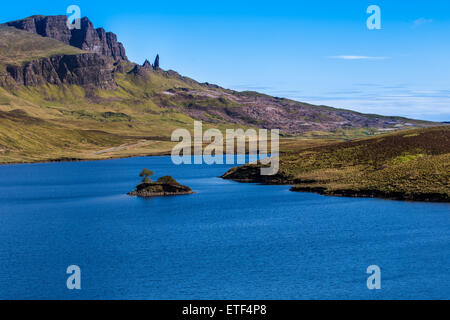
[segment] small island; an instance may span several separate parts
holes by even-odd
[[[170,176],[163,176],[156,180],[158,181],[152,181],[151,177],[155,173],[152,171],[147,169],[143,169],[139,176],[143,178],[142,182],[131,192],[127,194],[131,196],[147,197],[162,196],[183,195],[190,194],[194,193],[191,188],[180,184],[174,178]]]

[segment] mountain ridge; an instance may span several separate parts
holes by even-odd
[[[114,58],[114,60],[119,60],[128,61],[123,44],[117,41],[117,36],[111,32],[107,32],[102,28],[95,28],[92,22],[86,17],[80,18],[80,28],[70,30],[67,26],[67,16],[62,15],[54,16],[35,15],[27,18],[4,23],[4,25],[27,31],[33,33],[46,37],[52,38],[82,50],[97,53]]]

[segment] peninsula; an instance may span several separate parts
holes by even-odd
[[[316,192],[324,195],[362,197],[375,197],[399,200],[450,202],[450,126],[443,126],[430,128],[409,130],[375,137],[344,142],[337,142],[285,153],[280,156],[280,170],[275,176],[260,176],[260,163],[255,163],[233,168],[224,174],[221,178],[244,182],[254,182],[266,184],[284,184],[293,185],[290,191],[309,192]]]

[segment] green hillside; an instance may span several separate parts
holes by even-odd
[[[234,168],[225,174],[223,178],[236,180],[269,183],[294,184],[293,191],[313,191],[328,195],[380,197],[413,200],[450,201],[450,126],[418,129],[376,137],[346,142],[331,143],[327,145],[303,149],[299,152],[292,152],[284,154],[280,157],[280,173],[275,176],[259,176],[259,165],[252,164]]]
[[[59,41],[49,38],[45,38],[25,31],[10,27],[0,25],[0,52],[0,66],[4,66],[8,64],[21,64],[24,62],[52,56],[59,54],[78,54],[83,52],[82,50],[65,44]]]

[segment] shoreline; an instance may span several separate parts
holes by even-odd
[[[158,157],[171,156],[171,150],[166,152],[161,152],[153,154],[152,153],[139,155],[117,156],[113,156],[106,158],[91,159],[91,158],[87,159],[81,158],[66,158],[64,157],[51,160],[40,160],[28,162],[0,162],[0,166],[28,164],[43,164],[47,163],[72,162],[83,162],[98,161],[111,160],[124,159],[142,157]],[[229,154],[225,153],[222,155],[225,156]],[[236,153],[232,155],[240,155]],[[249,155],[246,152],[245,155]]]
[[[136,189],[126,194],[129,196],[134,196],[148,198],[152,197],[165,196],[186,195],[196,193],[189,187],[181,184],[176,181],[173,177],[169,176],[164,176],[160,178],[156,181],[145,181],[147,177],[144,172],[146,170],[152,174],[154,173],[144,168],[140,176],[144,176],[145,177],[143,182],[136,186]]]
[[[151,192],[153,193],[147,192],[149,193],[145,192],[132,191],[132,192],[127,193],[128,196],[144,198],[161,197],[170,196],[183,195],[187,195],[193,194],[197,193],[193,191],[173,192]]]
[[[313,193],[328,196],[354,198],[367,198],[413,202],[444,203],[450,203],[450,200],[446,198],[441,194],[409,194],[401,192],[396,192],[387,194],[379,190],[355,190],[349,189],[343,190],[339,190],[328,192],[326,187],[316,186],[318,187],[303,187],[298,185],[297,181],[289,180],[285,180],[278,176],[278,179],[272,180],[266,180],[251,178],[228,178],[224,177],[227,172],[218,177],[226,180],[230,180],[241,183],[254,183],[262,185],[281,185],[292,186],[288,191],[295,192]],[[0,166],[17,165],[54,163],[65,162],[78,162],[101,161],[124,159],[142,157],[157,157],[170,156],[171,152],[165,152],[161,153],[142,155],[122,156],[94,159],[61,158],[52,160],[48,160],[28,162],[0,163]]]
[[[385,193],[378,190],[338,190],[330,192],[326,192],[326,188],[322,187],[310,187],[292,186],[289,191],[296,192],[303,192],[314,193],[319,194],[325,196],[344,197],[349,198],[366,198],[379,199],[399,201],[414,202],[442,203],[450,203],[450,200],[443,198],[443,195],[439,194],[422,194],[410,195],[405,193],[399,192],[389,193]]]
[[[149,154],[140,155],[120,156],[114,156],[106,158],[91,159],[77,158],[59,158],[51,160],[41,160],[26,162],[0,162],[0,166],[16,165],[37,164],[55,163],[66,162],[68,163],[73,162],[79,162],[102,161],[124,159],[142,157],[158,157],[169,156],[172,154],[169,152],[165,153]]]
[[[280,181],[275,182],[265,181],[250,178],[244,179],[232,179],[220,176],[221,179],[234,181],[240,183],[252,183],[262,185],[276,185],[291,186],[289,191],[303,193],[312,193],[330,197],[360,198],[368,198],[386,200],[408,202],[437,203],[450,203],[449,199],[442,198],[442,194],[416,194],[414,198],[408,197],[408,194],[400,192],[387,194],[377,190],[336,190],[328,193],[326,187],[304,187],[300,186],[293,181],[280,182]]]

